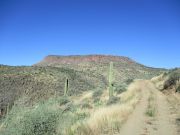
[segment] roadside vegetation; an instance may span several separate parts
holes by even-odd
[[[146,115],[150,117],[155,117],[157,112],[156,107],[155,101],[155,97],[152,91],[150,91],[150,95],[148,99],[148,106],[146,111]]]
[[[104,105],[92,111],[92,112],[89,117],[88,117],[82,121],[78,121],[78,122],[72,125],[68,132],[68,135],[82,135],[109,134],[117,133],[120,131],[121,125],[125,122],[129,115],[129,113],[130,115],[141,97],[141,91],[137,85],[138,84],[133,84],[129,86],[127,91],[121,94],[119,102],[116,103],[111,105]]]
[[[167,72],[165,72],[159,76],[155,77],[151,79],[154,84],[155,84],[158,89],[166,93],[172,92],[172,93],[176,92],[174,93],[179,93],[180,91],[180,68],[174,68],[176,69],[172,69]]]
[[[24,99],[24,98],[19,101],[17,101],[5,118],[2,121],[0,128],[0,133],[4,135],[25,135],[23,134],[30,135],[47,135],[51,134],[58,135],[86,135],[84,134],[90,135],[104,133],[116,133],[120,131],[121,125],[125,122],[129,115],[131,113],[141,97],[141,92],[135,84],[131,84],[127,89],[127,90],[120,94],[115,95],[119,100],[111,104],[107,104],[109,101],[109,95],[107,94],[107,90],[102,90],[94,91],[92,95],[84,97],[82,101],[75,103],[70,97],[66,96],[55,96],[45,101],[43,100],[36,104],[30,107],[22,106],[18,103]],[[97,100],[93,99],[100,98]]]
[[[176,124],[178,131],[178,135],[180,132],[180,68],[174,68],[176,69],[172,69],[167,72],[166,72],[161,75],[157,77],[154,77],[152,80],[158,89],[163,92],[166,96],[166,98],[171,108],[171,113],[174,117],[175,115],[175,121],[174,123]]]
[[[164,83],[164,88],[162,89],[166,89],[164,90],[169,89],[170,89],[174,88],[175,92],[180,92],[180,69],[176,68],[169,71],[169,72],[164,75],[168,77],[167,78]]]

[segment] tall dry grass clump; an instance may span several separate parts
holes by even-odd
[[[111,134],[119,132],[122,124],[125,122],[129,115],[130,114],[131,114],[135,106],[138,102],[141,97],[141,90],[139,86],[141,85],[138,81],[134,83],[133,83],[129,86],[127,91],[121,94],[120,98],[121,98],[120,102],[116,104],[110,106],[106,106],[98,109],[93,112],[88,119],[80,123],[77,123],[71,127],[69,131],[68,130],[69,134],[87,135],[94,135],[107,134]]]

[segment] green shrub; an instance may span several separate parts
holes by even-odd
[[[70,100],[66,97],[60,97],[62,98],[57,98],[55,99],[58,104],[60,105],[64,105],[70,102]]]
[[[76,113],[76,118],[79,122],[79,120],[84,120],[85,118],[90,116],[90,115],[84,112],[80,112]]]
[[[117,94],[121,94],[123,92],[127,90],[127,86],[124,84],[120,85],[115,86],[115,90],[114,90]]]
[[[104,92],[100,89],[98,89],[94,91],[92,97],[95,98],[100,97],[103,93]]]
[[[88,103],[83,103],[81,107],[84,108],[89,108],[89,109],[93,107]]]
[[[95,104],[99,102],[100,101],[100,97],[103,93],[103,90],[99,88],[98,89],[94,91],[92,97],[93,97],[93,101]]]
[[[64,109],[60,109],[60,105],[66,104],[70,101],[66,98],[53,98],[46,101],[42,102],[41,102],[35,106],[30,108],[31,107],[26,107],[14,106],[7,117],[6,118],[4,122],[4,127],[2,131],[0,134],[7,135],[49,135],[62,134],[66,129],[69,126],[77,119],[75,115],[71,111],[67,110],[66,113],[63,113]],[[70,108],[70,110],[72,106],[69,106]],[[63,129],[59,131],[58,129]]]
[[[152,92],[149,94],[151,94],[148,99],[148,106],[146,111],[146,115],[148,115],[150,117],[154,117],[156,114],[156,109],[155,102],[155,98]]]
[[[118,103],[120,100],[120,98],[113,96],[112,97],[111,96],[107,102],[107,105],[110,105]]]
[[[99,102],[100,102],[100,98],[98,96],[96,99],[95,97],[93,101],[95,105],[96,104]]]
[[[88,100],[83,100],[81,104],[80,103],[80,108],[84,109],[85,108],[90,108],[88,109],[92,108],[92,106],[89,102]]]
[[[99,107],[97,106],[102,106],[103,105],[103,101],[102,101],[99,99],[95,100],[94,101],[94,106]]]
[[[146,112],[146,116],[147,115],[150,117],[154,117],[156,113],[156,111],[155,107],[153,107],[149,108]]]
[[[130,84],[135,80],[133,79],[128,79],[124,82],[128,85]]]
[[[5,135],[44,135],[55,134],[56,132],[56,128],[57,122],[59,118],[59,114],[60,114],[59,110],[56,110],[50,109],[46,106],[44,105],[42,105],[32,109],[24,108],[23,109],[18,107],[13,109],[7,118],[6,122],[5,120],[5,125],[6,127],[3,133]]]

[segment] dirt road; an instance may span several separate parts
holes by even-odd
[[[170,108],[170,107],[166,99],[166,96],[156,89],[153,83],[149,81],[144,81],[142,80],[140,88],[142,89],[143,96],[141,100],[137,106],[136,107],[133,113],[131,114],[126,122],[122,127],[120,133],[120,135],[178,135],[175,123],[175,117],[174,119],[172,115],[171,117]],[[148,116],[147,112],[150,102],[152,102],[150,107],[154,108],[152,113],[151,114],[151,110]],[[149,98],[152,97],[154,98]]]

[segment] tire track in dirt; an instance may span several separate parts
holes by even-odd
[[[122,127],[120,133],[120,135],[178,135],[175,123],[175,119],[172,117],[171,116],[170,107],[166,99],[166,96],[155,88],[154,84],[150,81],[142,80],[141,82],[140,89],[142,89],[142,91],[143,95],[141,100],[139,103],[136,107],[133,113],[131,114],[126,122]],[[150,96],[150,92],[152,93],[155,98],[154,99],[156,111],[156,115],[151,117],[147,116],[146,113],[147,108],[148,104],[148,97]]]
[[[120,135],[140,135],[142,132],[143,127],[144,127],[146,116],[143,114],[145,113],[148,102],[147,100],[149,95],[149,91],[147,89],[146,85],[147,81],[141,81],[139,88],[140,89],[142,90],[142,96],[143,94],[142,98],[139,103],[136,107],[133,113],[129,117],[127,121],[125,122],[120,131]]]

